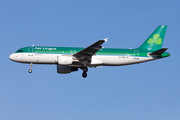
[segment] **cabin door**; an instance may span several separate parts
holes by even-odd
[[[139,59],[139,50],[134,50],[134,59]]]
[[[28,50],[28,56],[33,56],[33,47],[29,47]]]

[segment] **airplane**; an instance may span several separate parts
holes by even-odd
[[[138,64],[144,62],[155,60],[163,58],[170,56],[170,53],[166,52],[165,51],[169,48],[162,48],[162,46],[167,27],[167,25],[159,25],[155,30],[145,41],[141,46],[135,49],[122,49],[108,48],[104,48],[103,49],[102,44],[107,41],[108,38],[101,40],[100,40],[89,46],[85,48],[71,47],[56,47],[36,46],[24,47],[19,49],[14,53],[13,53],[9,56],[10,60],[21,63],[26,63],[30,64],[30,68],[27,72],[32,73],[32,68],[33,64],[53,64],[57,65],[57,73],[64,74],[70,73],[78,70],[81,69],[83,70],[82,77],[86,78],[87,76],[88,67],[97,68],[97,67],[106,66],[118,66],[134,64]]]

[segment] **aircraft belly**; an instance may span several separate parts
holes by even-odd
[[[94,56],[94,58],[99,60],[103,62],[103,65],[112,66],[118,66],[123,65],[134,64],[143,62],[153,60],[152,58],[148,57],[139,57],[138,59],[134,59],[134,56],[122,56],[124,57],[120,56]]]

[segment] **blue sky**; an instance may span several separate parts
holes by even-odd
[[[180,76],[179,71],[180,63],[179,46],[180,42],[179,37],[179,33],[180,10],[179,6],[180,2],[177,0],[172,1],[168,0],[135,0],[137,1],[129,0],[89,0],[85,1],[81,0],[77,1],[69,0],[64,1],[58,0],[45,1],[43,0],[33,0],[29,1],[17,0],[1,0],[0,9],[0,34],[1,58],[0,81],[0,120],[50,120],[101,120],[117,120],[121,119],[126,120],[157,120],[161,119],[166,120],[176,120],[180,119],[179,110],[180,112]],[[88,75],[86,79],[81,78],[82,70],[67,75],[57,74],[55,65],[34,65],[32,74],[28,74],[29,64],[24,64],[16,63],[9,60],[9,55],[14,52],[19,48],[34,45],[42,46],[77,47],[86,47],[100,39],[109,37],[108,42],[103,44],[105,48],[135,48],[140,46],[144,41],[159,25],[168,25],[163,47],[169,47],[168,51],[172,54],[168,58],[135,65],[116,67],[89,68]]]

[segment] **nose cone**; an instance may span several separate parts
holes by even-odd
[[[12,53],[9,57],[10,61],[11,59],[13,62],[15,57]]]

